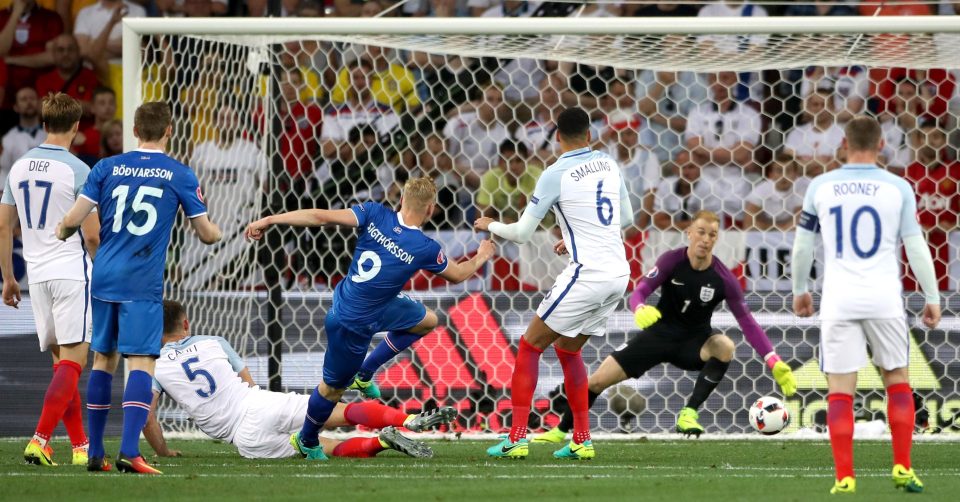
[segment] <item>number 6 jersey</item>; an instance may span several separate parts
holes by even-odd
[[[100,244],[92,279],[92,295],[97,299],[116,302],[131,301],[162,301],[162,283],[171,231],[179,207],[183,206],[187,217],[192,219],[206,214],[207,210],[202,198],[197,177],[191,169],[157,150],[136,149],[130,152],[101,160],[92,169],[80,195],[98,205],[101,221]]]
[[[921,230],[916,220],[915,194],[907,181],[873,165],[847,164],[841,168],[816,177],[807,189],[797,231],[820,231],[824,248],[825,266],[820,315],[824,320],[853,320],[898,318],[904,315],[898,255],[898,239],[920,234]]]

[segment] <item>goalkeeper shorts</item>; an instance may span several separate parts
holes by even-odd
[[[700,357],[701,348],[714,333],[708,332],[693,335],[658,323],[646,330],[640,332],[624,345],[611,354],[627,375],[632,378],[638,378],[651,368],[662,363],[669,363],[681,369],[691,371],[698,371],[703,368],[705,363]]]

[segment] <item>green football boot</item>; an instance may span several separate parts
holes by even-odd
[[[679,414],[676,425],[676,431],[687,436],[694,435],[698,437],[704,432],[704,428],[698,423],[699,414],[694,408],[684,407]]]

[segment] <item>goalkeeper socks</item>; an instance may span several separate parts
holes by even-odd
[[[728,368],[730,363],[711,357],[704,365],[700,372],[692,394],[687,403],[687,407],[697,410],[722,380]]]
[[[63,360],[58,366],[46,391],[42,410],[33,439],[40,443],[41,448],[45,448],[56,426],[63,416],[73,397],[82,369],[80,365],[73,361]]]
[[[568,407],[563,414],[560,422],[557,427],[562,431],[566,433],[571,431],[574,426],[574,419],[569,406]],[[600,394],[588,389],[588,409],[592,407]]]
[[[108,415],[111,405],[111,391],[113,374],[100,370],[91,370],[87,390],[87,401],[89,436],[90,447],[88,451],[90,458],[104,458],[104,450],[103,437]]]
[[[568,403],[574,426],[573,442],[577,444],[590,440],[589,406],[588,391],[588,380],[585,366],[582,359],[580,351],[573,352],[554,347],[561,365],[564,377],[564,382]]]
[[[81,447],[87,445],[88,441],[83,426],[82,400],[79,393],[79,389],[75,385],[73,396],[64,413],[62,420],[71,442],[73,448]]]
[[[121,438],[120,453],[129,458],[140,457],[139,443],[140,435],[147,421],[151,406],[152,398],[152,376],[148,372],[140,370],[134,370],[129,373],[123,399],[123,426]]]
[[[915,411],[912,389],[908,383],[900,383],[887,387],[887,418],[892,437],[893,456],[894,464],[899,464],[910,470],[911,463],[911,450]]]
[[[346,405],[343,413],[346,421],[353,425],[360,425],[376,429],[380,429],[389,426],[402,427],[406,420],[412,416],[394,408],[387,406],[375,401],[364,401]]]
[[[513,444],[526,437],[532,399],[538,379],[540,357],[543,351],[528,343],[525,338],[521,338],[511,382],[512,427],[508,438]]]
[[[303,445],[310,448],[315,447],[319,445],[319,432],[334,410],[336,403],[328,400],[321,395],[318,388],[314,388],[308,403],[307,413],[300,434],[300,439]]]
[[[380,367],[399,353],[407,348],[420,339],[423,335],[416,334],[405,331],[389,331],[385,337],[365,359],[358,374],[361,381],[370,381]]]
[[[333,450],[332,455],[336,457],[368,458],[374,456],[387,448],[380,442],[379,438],[375,437],[365,438],[358,437],[348,439],[338,444]]]
[[[835,464],[836,479],[841,480],[846,477],[854,477],[853,462],[853,433],[854,427],[853,396],[849,394],[832,393],[827,396],[828,400],[827,420],[831,446]]]

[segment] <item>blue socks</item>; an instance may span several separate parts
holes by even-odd
[[[423,335],[411,333],[406,331],[389,331],[383,341],[365,358],[358,375],[362,381],[370,381],[380,367],[400,352],[404,350],[420,339]]]
[[[145,371],[133,370],[129,374],[123,400],[123,426],[120,453],[130,458],[140,457],[139,442],[141,432],[146,423],[152,400],[152,376]]]
[[[103,440],[106,423],[111,404],[111,391],[113,375],[101,370],[92,370],[88,381],[87,394],[89,456],[101,458],[105,456]]]
[[[319,445],[319,432],[332,413],[336,405],[336,402],[330,401],[323,397],[319,392],[318,388],[314,388],[308,403],[307,413],[300,434],[300,439],[304,446],[312,448]]]

